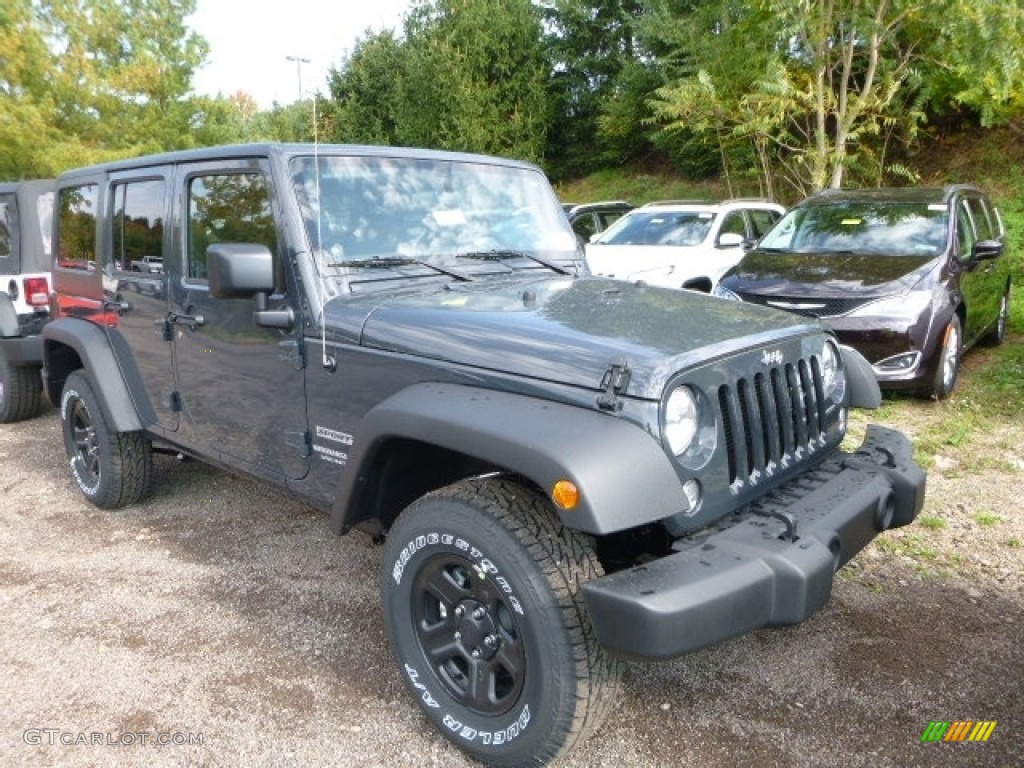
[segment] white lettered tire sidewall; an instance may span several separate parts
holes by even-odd
[[[382,571],[385,620],[400,672],[409,691],[435,726],[460,748],[492,765],[519,765],[547,752],[558,752],[574,712],[576,672],[570,643],[560,609],[547,581],[523,543],[497,520],[457,501],[427,497],[409,508],[389,535]],[[525,647],[525,679],[518,700],[507,713],[481,716],[456,701],[427,662],[413,627],[413,587],[417,572],[434,557],[447,554],[465,557],[502,587],[510,605],[522,607],[513,617]]]
[[[63,437],[72,475],[81,491],[90,499],[97,497],[100,493],[104,477],[102,469],[105,457],[99,456],[99,471],[94,478],[90,477],[78,448],[75,443],[74,428],[74,409],[80,402],[92,420],[93,430],[102,429],[102,424],[97,424],[97,418],[103,419],[98,404],[90,386],[81,374],[75,372],[67,381],[61,396],[60,409]],[[103,440],[96,440],[96,451],[102,451]]]

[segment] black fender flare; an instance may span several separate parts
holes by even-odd
[[[19,336],[19,328],[18,317],[14,307],[13,302],[6,291],[0,290],[0,338],[7,338]]]
[[[340,532],[349,529],[359,513],[359,497],[371,477],[376,453],[390,438],[411,439],[468,455],[529,479],[549,497],[555,481],[571,479],[580,491],[580,503],[572,511],[558,509],[562,522],[569,528],[596,535],[624,530],[668,517],[688,508],[681,482],[669,457],[657,439],[637,425],[610,414],[534,397],[450,383],[418,383],[394,394],[368,412],[349,454],[349,464],[339,487],[332,515],[332,528]]]
[[[75,367],[68,365],[66,355],[59,355],[57,351],[63,347],[73,350],[82,366],[89,374],[106,417],[117,432],[131,432],[143,429],[144,425],[135,407],[131,393],[120,372],[120,368],[105,331],[93,323],[73,318],[62,318],[49,322],[43,329],[43,375],[47,396],[55,406],[60,407],[60,396],[64,382]]]
[[[871,364],[858,352],[850,347],[841,344],[840,348],[843,359],[850,396],[850,405],[856,408],[877,409],[881,404],[881,391]]]

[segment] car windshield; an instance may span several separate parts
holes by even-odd
[[[758,250],[782,250],[800,253],[855,253],[918,256],[938,253],[946,246],[948,213],[946,205],[912,202],[874,201],[855,201],[824,205],[812,205],[793,209],[760,241]]]
[[[575,236],[547,180],[540,172],[528,168],[459,160],[366,156],[322,156],[298,157],[291,161],[292,178],[310,246],[328,272],[360,270],[371,280],[370,271],[397,270],[404,274],[441,275],[534,268],[547,263],[569,264],[578,257]],[[463,254],[502,253],[502,259],[479,259],[467,268]]]
[[[606,245],[649,245],[696,246],[705,241],[716,214],[708,211],[635,211],[619,219],[601,234],[595,242]]]

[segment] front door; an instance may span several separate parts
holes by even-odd
[[[279,286],[270,300],[273,309],[289,306],[299,315],[293,284],[281,262],[283,246],[270,193],[269,168],[263,160],[240,161],[185,165],[178,168],[175,201],[175,221],[179,223],[173,269],[180,274],[169,275],[170,295],[168,326],[174,338],[176,385],[188,441],[201,453],[266,477],[302,478],[308,470],[310,453],[307,426],[304,368],[301,355],[301,322],[288,331],[258,327],[253,321],[253,300],[212,298],[207,282],[206,247],[223,242],[264,244],[275,254]]]

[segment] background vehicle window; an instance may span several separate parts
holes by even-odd
[[[965,201],[961,201],[957,209],[958,258],[965,261],[970,258],[976,238],[972,221]]]
[[[975,233],[978,240],[986,240],[996,238],[987,207],[981,199],[977,198],[968,198],[966,202],[971,214],[975,227]]]
[[[58,202],[58,266],[67,268],[87,270],[94,268],[94,256],[96,229],[96,217],[98,198],[98,187],[94,183],[60,190]]]
[[[277,247],[277,238],[269,195],[264,177],[260,174],[223,174],[195,177],[189,182],[188,277],[199,280],[207,280],[206,250],[209,245],[222,242],[264,244],[275,254]]]
[[[10,216],[9,210],[10,206],[7,200],[0,199],[0,259],[5,259],[9,257],[12,251],[12,242]]]
[[[780,218],[776,212],[768,210],[750,210],[748,212],[753,230],[753,238],[761,238],[775,223]]]
[[[145,256],[163,258],[164,204],[165,183],[159,179],[114,185],[113,190],[113,245],[111,252],[113,269],[131,271],[134,261],[141,261]]]
[[[574,231],[586,241],[598,230],[593,215],[587,214],[576,219],[573,223]]]
[[[746,225],[742,211],[733,211],[726,215],[723,221],[719,236],[726,233],[737,234],[746,239],[747,237]]]

